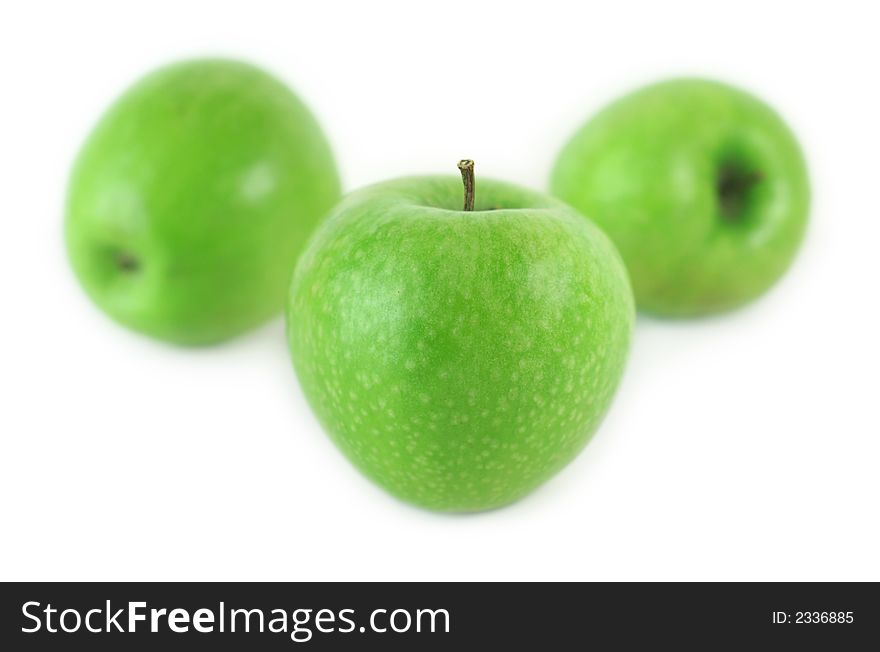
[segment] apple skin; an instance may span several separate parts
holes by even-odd
[[[697,316],[737,308],[763,293],[780,278],[792,262],[804,235],[811,197],[805,161],[795,136],[775,111],[751,95],[722,83],[696,79],[678,79],[646,87],[612,103],[584,125],[561,151],[551,177],[551,192],[593,219],[614,241],[627,265],[639,310],[666,316]]]
[[[491,509],[515,501],[551,477],[584,447],[606,412],[625,365],[634,317],[634,304],[625,269],[611,242],[582,215],[550,196],[498,181],[477,179],[475,211],[463,211],[461,181],[443,176],[402,178],[368,187],[345,197],[316,232],[295,270],[287,312],[288,337],[294,365],[306,397],[334,442],[364,474],[398,498],[428,509],[459,512]]]
[[[91,299],[112,318],[135,330],[173,343],[198,345],[219,342],[250,329],[282,310],[296,258],[316,224],[340,197],[340,185],[331,150],[319,126],[306,107],[279,80],[248,64],[227,60],[191,60],[157,70],[134,85],[112,105],[88,137],[75,162],[69,184],[65,226],[67,248],[75,274]]]

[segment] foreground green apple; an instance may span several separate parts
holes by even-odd
[[[608,407],[623,370],[635,311],[625,270],[612,244],[598,229],[571,208],[547,196],[498,181],[480,181],[463,208],[461,183],[451,176],[395,179],[354,192],[338,205],[312,238],[294,273],[288,309],[288,337],[294,364],[307,398],[336,444],[363,473],[398,497],[429,509],[456,511],[482,510],[504,505],[528,493],[570,461],[587,442]]]
[[[66,216],[66,237],[70,259],[80,282],[96,304],[121,323],[153,336],[178,343],[199,344],[221,341],[253,327],[282,309],[294,263],[314,226],[339,197],[339,181],[329,146],[310,112],[282,83],[251,65],[225,60],[195,60],[167,67],[151,74],[127,91],[105,114],[79,153],[70,180]]]
[[[730,309],[746,303],[769,288],[789,267],[802,240],[808,215],[809,189],[806,167],[798,142],[779,116],[768,106],[744,92],[716,82],[685,79],[656,84],[627,96],[608,106],[582,128],[562,151],[552,175],[551,191],[597,222],[618,246],[628,268],[639,309],[672,316],[700,315]]]

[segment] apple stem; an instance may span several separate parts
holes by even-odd
[[[465,159],[458,162],[458,169],[460,170],[464,186],[464,211],[474,211],[475,186],[474,165],[474,160]]]

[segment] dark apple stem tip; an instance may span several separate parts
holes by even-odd
[[[458,168],[461,172],[464,188],[464,211],[474,211],[475,187],[474,160],[465,159],[458,162]]]

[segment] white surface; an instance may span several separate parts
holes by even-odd
[[[839,2],[818,12],[805,3],[703,2],[507,2],[197,3],[8,3],[0,16],[0,193],[2,197],[0,361],[0,579],[880,579],[880,415],[878,411],[880,104],[877,4]],[[659,78],[693,72],[741,83],[778,107],[801,136],[811,165],[816,199],[808,241],[785,281],[758,303],[729,317],[693,322],[639,321],[627,375],[606,423],[582,455],[560,475],[518,505],[468,518],[436,515],[401,505],[364,480],[323,436],[302,397],[288,359],[280,320],[234,343],[216,349],[180,351],[117,328],[87,301],[68,269],[61,241],[61,205],[67,170],[78,146],[104,106],[140,74],[171,59],[224,53],[261,63],[288,81],[316,112],[334,144],[347,189],[395,175],[455,171],[458,158],[476,158],[478,172],[543,188],[557,149],[584,118],[618,93]]]

